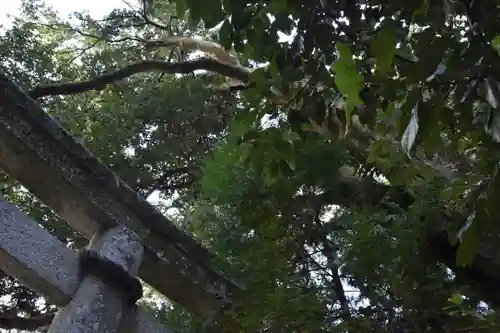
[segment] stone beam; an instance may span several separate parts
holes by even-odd
[[[28,287],[45,297],[51,302],[59,306],[65,306],[70,302],[81,287],[79,277],[79,270],[77,253],[67,247],[34,221],[25,216],[16,206],[11,204],[0,196],[0,268],[10,275],[16,278]],[[155,333],[168,333],[172,332],[158,322],[142,309],[133,308],[127,316],[126,333],[142,332]],[[74,321],[76,319],[59,315],[55,318],[64,319],[65,323]],[[79,293],[84,293],[83,297],[91,297],[98,296],[81,289]],[[88,312],[101,311],[96,305],[93,309],[88,308]],[[82,327],[83,332],[89,327]],[[117,317],[115,313],[109,318]],[[112,309],[106,309],[112,314]],[[84,303],[81,307],[85,307]]]
[[[95,156],[80,144],[21,89],[0,71],[0,167],[10,174],[41,200],[51,207],[74,229],[89,238],[102,226],[110,228],[121,223],[133,230],[141,237],[145,246],[144,260],[140,268],[139,275],[143,280],[172,300],[179,303],[191,312],[205,316],[209,315],[226,303],[231,303],[232,295],[240,289],[235,284],[208,267],[212,256],[192,238],[183,232],[112,172],[98,161]]]

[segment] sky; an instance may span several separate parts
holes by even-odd
[[[127,5],[121,0],[89,0],[79,1],[57,0],[45,0],[45,3],[51,6],[59,12],[61,16],[66,17],[73,12],[86,10],[89,11],[92,16],[96,18],[101,17],[105,15],[115,8],[122,8]],[[2,2],[0,10],[0,24],[8,24],[8,19],[6,19],[7,14],[16,15],[19,13],[19,9],[21,5],[21,0],[6,0]],[[136,2],[130,1],[134,4]]]

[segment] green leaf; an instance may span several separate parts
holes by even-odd
[[[266,129],[265,132],[271,143],[272,144],[274,145],[276,141],[278,141],[282,140],[282,134],[280,130],[278,128],[274,127],[270,127]]]
[[[376,59],[376,68],[379,72],[383,73],[388,71],[391,67],[396,50],[396,44],[397,42],[395,28],[393,24],[384,24],[378,32],[372,42],[371,47],[372,52]]]
[[[267,83],[268,77],[267,71],[266,68],[257,68],[257,69],[250,73],[250,81],[255,82],[255,84],[259,86]]]
[[[414,10],[412,17],[413,22],[414,21],[417,20],[418,17],[421,16],[425,15],[429,8],[429,1],[427,0],[421,0],[419,1],[421,2],[417,1],[412,2],[412,3]],[[420,7],[419,5],[420,3]]]
[[[280,72],[278,64],[277,66],[277,61],[276,57],[272,57],[274,58],[270,61],[268,68],[269,68],[269,72],[271,75],[272,80],[277,83],[281,82],[282,76]]]
[[[232,45],[232,42],[233,28],[231,24],[228,20],[225,20],[219,30],[219,41],[222,46],[226,49],[230,49]]]
[[[267,185],[270,186],[274,184],[281,175],[281,172],[279,160],[271,160],[266,169],[264,175],[264,179]]]
[[[238,162],[242,162],[243,163],[247,166],[252,162],[253,162],[252,159],[255,149],[251,144],[246,144],[241,146],[239,159]]]
[[[240,142],[241,143],[243,143],[255,140],[259,138],[261,134],[259,133],[262,133],[258,131],[253,129],[251,130],[250,130],[244,134]]]
[[[445,111],[444,107],[445,103],[445,96],[442,91],[437,90],[429,100],[419,105],[419,134],[422,138],[422,142],[424,149],[430,152],[434,152],[438,151],[442,148],[441,125],[441,119],[447,117],[443,114]]]
[[[288,8],[287,0],[274,0],[270,2],[269,7],[271,11],[275,13],[279,13],[287,10]]]
[[[294,170],[294,165],[292,168],[292,165],[286,160],[280,159],[279,162],[280,170],[284,177],[291,177],[295,174],[293,172]]]
[[[288,141],[296,141],[300,140],[300,135],[299,137],[298,133],[294,132],[290,130],[283,133],[283,138]]]
[[[388,140],[379,140],[375,141],[371,144],[369,154],[367,158],[367,163],[376,163],[379,158],[386,158],[390,156],[391,142]]]
[[[491,42],[491,46],[496,50],[500,57],[500,33],[493,38]]]
[[[201,7],[197,0],[184,0],[186,1],[186,5],[189,10],[189,12],[188,23],[192,26],[196,26],[201,19],[203,14],[202,5]]]
[[[453,14],[454,6],[454,4],[452,0],[443,0],[443,9],[446,16],[451,15]]]
[[[451,297],[448,298],[448,302],[452,303],[456,305],[460,305],[463,301],[462,295],[458,293],[454,293]]]
[[[279,156],[287,163],[291,170],[295,170],[295,159],[293,146],[291,142],[282,139],[274,141],[274,146]]]
[[[463,267],[470,266],[474,259],[477,252],[478,246],[478,238],[476,230],[471,226],[464,232],[462,236],[462,240],[456,252],[456,262],[459,267]]]
[[[336,48],[339,54],[338,60],[342,61],[347,64],[354,65],[353,56],[351,52],[347,46],[342,43],[336,43]]]
[[[364,86],[364,80],[361,74],[358,72],[353,60],[353,56],[348,47],[341,43],[337,43],[336,47],[339,54],[339,57],[332,67],[335,73],[335,84],[344,97],[346,104],[347,119],[350,120],[350,113],[355,106],[363,103],[359,93]]]
[[[185,14],[187,9],[186,6],[186,0],[176,0],[175,4],[176,12],[177,16],[182,17],[184,17]]]

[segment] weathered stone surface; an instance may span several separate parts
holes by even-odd
[[[164,326],[158,323],[158,321],[153,318],[147,313],[143,311],[138,310],[138,308],[133,308],[129,310],[129,311],[125,319],[122,323],[121,333],[173,333]]]
[[[139,274],[142,279],[174,301],[178,302],[192,312],[204,315],[208,315],[224,303],[231,301],[232,294],[240,288],[208,267],[210,256],[208,252],[190,237],[177,228],[143,198],[131,189],[107,168],[100,164],[92,154],[78,143],[55,121],[51,118],[30,98],[18,87],[0,72],[0,166],[19,181],[39,198],[60,214],[62,218],[76,230],[89,238],[97,231],[100,225],[112,226],[123,224],[135,231],[141,238],[146,246],[143,262]]]
[[[69,304],[56,315],[49,329],[49,333],[82,333],[86,332],[105,333],[118,333],[122,322],[129,309],[125,294],[112,286],[93,276],[89,275],[84,278]],[[101,256],[110,260],[122,267],[134,277],[137,273],[143,254],[143,249],[138,236],[129,229],[123,226],[118,226],[105,233],[102,237],[98,236],[92,239],[90,249],[98,252]]]
[[[77,276],[77,256],[75,252],[69,249],[57,239],[42,228],[35,222],[26,217],[16,206],[11,204],[0,196],[0,268],[8,274],[17,278],[23,283],[32,289],[44,295],[57,305],[65,305],[76,291],[79,283]]]
[[[0,197],[0,268],[10,275],[17,278],[28,287],[36,291],[58,306],[65,306],[74,296],[75,302],[72,306],[72,310],[87,312],[87,316],[72,313],[70,317],[65,317],[60,314],[58,320],[67,326],[76,323],[81,327],[85,326],[81,332],[104,332],[94,326],[94,321],[104,317],[112,318],[117,315],[115,303],[119,302],[119,297],[111,292],[109,287],[97,282],[91,277],[84,280],[83,285],[79,286],[77,253],[68,248],[34,221],[28,218],[16,207]],[[147,313],[142,310],[133,309],[127,310],[126,333],[169,333],[172,332],[156,321]],[[137,242],[127,245],[123,242],[128,236],[118,235],[118,241],[112,241],[113,246],[107,245],[103,246],[100,253],[114,259],[125,258],[123,261],[115,260],[132,271],[137,271],[137,261],[127,259],[120,253],[137,251],[141,254]],[[101,327],[114,328],[116,324],[105,321]],[[90,309],[100,309],[105,312],[100,314]],[[105,237],[116,238],[116,234],[109,234]],[[109,303],[104,302],[105,297]],[[103,245],[98,243],[94,246]],[[96,298],[90,299],[92,295]],[[106,309],[101,308],[106,305]]]

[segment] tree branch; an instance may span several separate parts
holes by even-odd
[[[456,262],[456,252],[459,245],[451,245],[446,232],[439,230],[440,226],[447,226],[456,224],[457,217],[450,216],[446,214],[436,214],[435,219],[440,223],[424,238],[428,249],[428,256],[431,261],[438,261],[444,264],[455,273],[457,282],[475,287],[475,290],[482,300],[496,306],[500,306],[500,263],[498,259],[500,252],[499,248],[495,244],[485,243],[480,244],[472,264],[468,267],[457,267]],[[349,208],[362,205],[382,205],[384,198],[400,205],[404,209],[408,209],[415,199],[408,193],[401,189],[374,182],[354,181],[341,183],[340,190],[325,192],[313,200],[322,200],[324,205],[333,204]],[[339,228],[338,224],[332,223],[323,226],[319,231],[326,233],[333,228]],[[313,199],[301,197],[297,200],[311,200]]]
[[[196,59],[198,60],[174,63],[152,60],[145,60],[134,63],[116,71],[108,73],[93,79],[85,81],[72,83],[57,83],[39,86],[30,91],[29,95],[35,99],[46,96],[55,95],[70,95],[85,92],[91,90],[99,91],[104,89],[107,85],[139,73],[150,72],[156,72],[186,74],[191,73],[197,70],[205,70],[240,80],[244,82],[249,81],[249,73],[245,68],[239,67],[221,62],[215,59],[208,58]]]
[[[339,268],[336,262],[335,253],[336,251],[331,245],[325,237],[323,240],[323,254],[328,258],[327,266],[331,271],[333,286],[336,295],[341,307],[341,311],[343,319],[348,319],[351,317],[349,300],[347,299],[339,274]]]
[[[34,331],[42,327],[50,325],[55,315],[53,313],[49,313],[43,315],[31,318],[25,318],[14,316],[16,317],[0,317],[0,328],[3,329],[8,330],[12,329]]]

